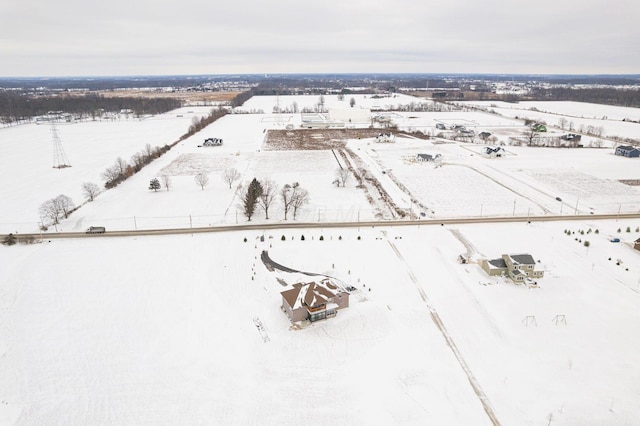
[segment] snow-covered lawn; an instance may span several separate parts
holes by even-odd
[[[595,221],[591,222],[411,227],[247,232],[156,237],[57,240],[29,246],[0,247],[0,423],[12,425],[112,424],[311,424],[491,424],[468,379],[474,378],[500,423],[529,425],[552,424],[634,424],[640,422],[640,370],[632,355],[639,350],[640,319],[638,285],[640,253],[631,248],[639,222]],[[298,276],[268,271],[259,260],[263,249],[278,263],[304,271],[325,273],[359,289],[351,295],[350,306],[333,319],[294,331],[280,308],[283,286],[277,278],[293,284]],[[534,289],[487,276],[474,261],[522,251],[532,254],[546,273]],[[456,257],[470,248],[472,264],[457,264]],[[267,342],[253,323],[256,317],[263,323]],[[456,346],[461,358],[456,358],[445,337]],[[622,237],[622,243],[609,243],[611,235]],[[440,317],[444,328],[440,330],[432,315]],[[590,240],[588,249],[576,239]]]

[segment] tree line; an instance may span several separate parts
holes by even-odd
[[[552,101],[571,101],[593,103],[618,106],[631,107],[640,107],[640,90],[621,90],[614,88],[607,87],[597,88],[583,88],[577,89],[562,87],[554,87],[552,88],[538,88],[533,90],[529,97],[531,100]]]
[[[166,112],[181,106],[180,100],[168,98],[114,97],[107,97],[93,93],[82,95],[56,95],[34,96],[19,92],[7,91],[0,91],[0,120],[6,124],[24,121],[31,121],[36,117],[45,115],[51,111],[61,111],[71,114],[77,119],[99,117],[106,112],[115,113],[125,109],[133,111],[133,115],[140,116],[149,114],[153,115]]]

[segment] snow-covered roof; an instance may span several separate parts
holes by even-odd
[[[281,292],[281,294],[292,309],[296,309],[302,307],[312,307],[323,304],[326,304],[340,292],[339,288],[328,280],[325,280],[319,283],[313,282],[302,284],[304,283],[298,283],[294,284],[292,289]]]
[[[535,261],[531,255],[529,254],[514,254],[512,255],[508,255],[513,261],[515,263],[520,264],[535,265]]]
[[[491,268],[495,268],[506,269],[507,267],[505,260],[501,258],[497,258],[499,259],[492,259],[487,261],[490,267]]]

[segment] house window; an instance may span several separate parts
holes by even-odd
[[[309,315],[309,320],[312,322],[324,319],[326,318],[326,311],[323,310],[323,311],[313,313]]]

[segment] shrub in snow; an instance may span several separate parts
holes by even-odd
[[[342,237],[340,235],[338,239],[341,240],[342,240]]]
[[[631,232],[631,231],[630,227],[627,227],[626,230],[627,233]]]
[[[599,230],[597,228],[595,231],[595,234],[599,234]]]
[[[286,239],[286,238],[283,234],[281,237],[281,241],[285,241]]]
[[[245,236],[244,240],[245,244],[247,242],[247,238]]]
[[[617,231],[619,234],[621,232],[621,228],[618,228]]]
[[[359,236],[358,235],[357,240],[361,240],[361,237]]]
[[[301,241],[304,241],[305,239],[304,235],[301,236]]]
[[[325,238],[321,235],[319,239],[321,241],[325,240],[323,239]]]
[[[584,241],[584,246],[587,247],[591,246],[590,245],[590,242],[587,240]]]
[[[5,245],[10,246],[16,244],[16,242],[17,242],[15,237],[13,234],[9,234],[2,240],[2,244]]]

